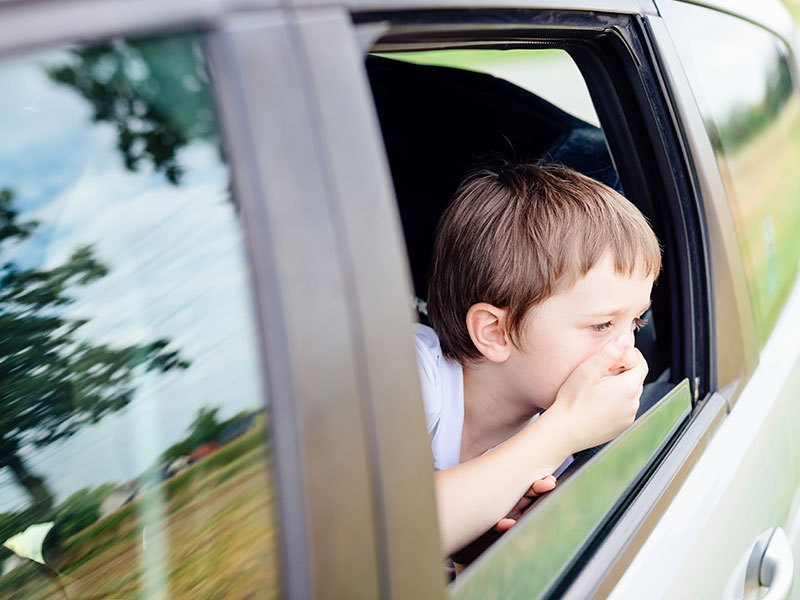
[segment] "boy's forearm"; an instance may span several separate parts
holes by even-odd
[[[435,473],[435,484],[443,553],[448,556],[460,549],[492,527],[509,512],[534,481],[554,472],[572,452],[563,446],[563,436],[559,435],[560,428],[557,419],[545,418],[545,412],[541,417],[491,451],[475,459]]]

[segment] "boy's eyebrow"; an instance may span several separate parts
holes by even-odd
[[[585,317],[598,317],[611,315],[612,316],[625,312],[626,312],[625,308],[615,308],[603,311],[599,311],[590,313],[585,313]],[[648,300],[647,304],[638,314],[643,314],[649,310],[652,304],[652,300]]]

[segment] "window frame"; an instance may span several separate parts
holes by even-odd
[[[413,317],[410,278],[396,203],[358,39],[348,12],[340,7],[327,10],[312,9],[295,11],[295,30],[312,92],[309,104],[320,135],[319,155],[326,168],[326,183],[341,245],[343,265],[348,277],[346,293],[354,341],[370,465],[381,595],[385,597],[440,597],[444,592],[439,537],[428,440],[411,336]]]
[[[564,41],[571,33],[574,47],[555,46],[569,51],[584,75],[613,154],[613,148],[630,147],[637,149],[619,171],[626,193],[653,199],[653,210],[661,210],[662,220],[670,223],[679,264],[677,281],[684,291],[680,337],[673,344],[673,361],[682,362],[692,384],[692,413],[665,443],[660,459],[639,482],[637,492],[627,499],[627,506],[590,543],[586,544],[558,584],[542,597],[594,595],[609,589],[621,575],[621,555],[630,556],[642,543],[686,475],[722,419],[726,406],[723,396],[711,393],[717,388],[713,318],[706,226],[701,208],[700,191],[684,135],[672,105],[672,93],[665,82],[646,19],[639,15],[582,13],[578,11],[492,10],[470,12],[442,11],[354,14],[357,27],[380,30],[382,40],[396,31],[398,39],[443,42],[468,40],[469,35],[503,41],[524,39]],[[652,193],[654,184],[644,185],[644,174],[654,175],[665,192],[661,197]],[[606,127],[612,114],[622,118],[612,127]],[[606,38],[607,44],[598,52],[597,38]]]
[[[647,50],[640,42],[634,23],[641,21],[639,16],[584,13],[577,11],[488,9],[466,13],[459,11],[438,11],[353,15],[357,26],[380,23],[384,30],[380,38],[382,43],[400,40],[407,44],[432,44],[441,49],[451,44],[455,47],[529,47],[533,45],[563,49],[570,54],[583,74],[614,158],[624,154],[612,150],[627,147],[637,150],[626,154],[626,164],[618,171],[627,195],[641,199],[636,203],[648,217],[661,210],[659,222],[673,224],[672,230],[658,233],[677,251],[674,281],[661,281],[662,288],[671,285],[690,290],[681,298],[683,318],[671,317],[671,324],[680,323],[679,337],[672,345],[671,364],[678,364],[691,381],[695,400],[703,398],[714,385],[715,379],[707,345],[709,325],[696,315],[708,314],[708,282],[704,268],[706,261],[703,228],[680,138],[667,142],[665,129],[672,113],[660,95],[664,91],[658,79],[642,58]],[[646,173],[658,178],[659,185],[646,183]],[[608,64],[624,65],[626,69],[609,69]],[[626,98],[618,98],[624,80]],[[600,37],[610,42],[599,44]],[[630,83],[635,80],[642,82],[637,86]]]

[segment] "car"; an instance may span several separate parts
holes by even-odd
[[[793,558],[800,555],[800,305],[800,78],[792,17],[778,1],[578,0],[347,0],[198,0],[187,2],[68,0],[0,1],[0,318],[4,329],[0,345],[0,541],[0,596],[10,598],[614,598],[800,598]],[[437,221],[462,178],[477,164],[494,160],[562,163],[617,188],[647,216],[663,247],[663,269],[653,293],[648,325],[636,337],[650,368],[636,422],[607,445],[580,453],[560,480],[506,534],[486,536],[457,556],[467,567],[454,578],[446,572],[438,531],[432,464],[412,340],[413,323],[424,322],[428,267]]]

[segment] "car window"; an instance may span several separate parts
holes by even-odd
[[[385,44],[377,43],[366,64],[399,207],[417,300],[423,324],[429,262],[438,219],[465,174],[478,163],[500,160],[559,163],[573,168],[625,193],[600,120],[583,75],[570,54],[560,49],[461,49],[404,51],[396,36]],[[555,491],[539,502],[522,522],[500,539],[491,532],[455,556],[457,562],[476,561],[456,578],[452,591],[459,597],[486,597],[491,594],[536,596],[555,584],[581,549],[611,515],[663,444],[686,418],[691,404],[691,391],[677,368],[671,368],[674,339],[669,333],[678,330],[674,308],[682,304],[679,285],[655,290],[650,325],[637,336],[637,343],[651,367],[639,415],[650,414],[635,424],[630,437],[638,451],[617,439],[603,451],[593,449],[578,456]],[[665,263],[674,270],[676,249],[665,236]],[[602,492],[590,497],[584,490],[597,484],[599,478],[608,481]],[[630,197],[649,216],[646,196]],[[575,519],[575,512],[582,512],[586,519]]]
[[[800,248],[794,241],[800,224],[800,172],[797,168],[800,158],[800,101],[794,87],[785,47],[777,37],[755,25],[715,11],[682,3],[664,3],[663,14],[668,24],[672,23],[671,32],[702,112],[731,205],[744,264],[759,338],[763,344],[773,328],[796,280]]]
[[[431,51],[387,51],[380,42],[366,62],[397,197],[421,322],[426,323],[426,298],[432,246],[438,220],[462,179],[476,166],[501,160],[555,163],[566,165],[625,193],[584,77],[569,54],[562,49],[450,49]],[[657,312],[666,288],[654,289],[654,310],[648,312],[648,325],[637,334],[637,343],[651,366],[648,381],[669,377],[671,335],[667,311]],[[640,197],[630,197],[653,220]]]
[[[2,597],[159,598],[277,597],[276,526],[273,511],[269,443],[270,418],[262,383],[241,223],[212,99],[214,84],[206,64],[202,40],[196,35],[172,35],[67,47],[3,60],[0,68],[0,238],[0,314],[4,333],[0,345],[0,551]]]

